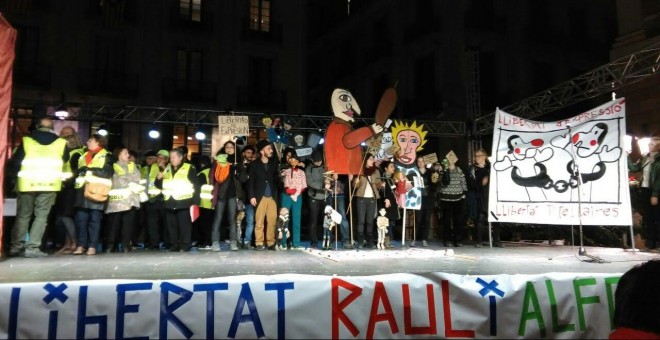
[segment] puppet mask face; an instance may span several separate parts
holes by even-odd
[[[387,211],[383,208],[382,207],[379,211],[379,212],[381,216],[385,216],[386,212]]]
[[[223,166],[227,164],[227,160],[228,156],[227,154],[218,154],[220,155],[216,156],[216,159],[219,164],[223,165]]]
[[[352,122],[355,120],[354,116],[358,116],[361,114],[361,110],[357,102],[353,96],[349,91],[342,89],[334,89],[331,99],[331,103],[334,115],[336,117],[348,122]]]
[[[294,137],[294,141],[297,147],[298,146],[302,146],[304,141],[304,136],[302,135],[295,135]]]
[[[272,118],[269,116],[264,116],[266,117],[262,118],[262,122],[266,128],[268,128],[272,126]]]

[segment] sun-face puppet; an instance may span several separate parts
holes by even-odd
[[[328,127],[325,137],[325,149],[331,151],[326,153],[326,165],[328,170],[338,174],[348,174],[359,175],[362,162],[362,150],[360,144],[369,138],[383,131],[383,126],[379,124],[375,123],[369,126],[353,129],[352,124],[355,121],[355,117],[360,116],[361,110],[357,102],[353,96],[348,90],[342,89],[335,89],[332,94],[331,103],[334,115],[334,118]]]
[[[411,124],[405,122],[395,121],[392,129],[393,143],[399,146],[400,149],[394,160],[397,169],[403,173],[407,180],[411,183],[415,183],[414,177],[423,178],[416,165],[417,153],[423,149],[423,145],[427,142],[425,138],[428,132],[423,130],[424,124],[417,125],[416,121]],[[413,187],[405,193],[405,204],[402,208],[419,210],[417,209],[421,209],[421,200],[422,188],[418,187]],[[418,179],[417,183],[422,183]]]

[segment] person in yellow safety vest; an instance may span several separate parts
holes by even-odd
[[[156,182],[156,186],[162,189],[167,226],[170,246],[168,251],[190,251],[191,243],[192,222],[191,215],[191,206],[199,206],[199,185],[197,179],[197,172],[194,166],[189,163],[183,163],[184,155],[182,149],[176,148],[170,151],[170,163],[164,171],[158,173]]]
[[[69,149],[69,161],[64,163],[63,172],[67,178],[63,180],[62,189],[58,194],[55,205],[55,227],[63,232],[60,233],[65,236],[62,248],[56,253],[61,254],[72,254],[76,247],[76,238],[74,216],[74,208],[73,203],[75,199],[76,191],[74,187],[76,178],[72,175],[77,172],[79,159],[84,152],[79,136],[76,134],[69,134],[64,137],[60,137],[67,141],[67,145]]]
[[[169,151],[165,150],[160,150],[156,154],[150,152],[145,155],[148,167],[143,173],[143,177],[146,181],[146,190],[148,197],[148,201],[144,203],[144,208],[146,216],[147,230],[149,237],[149,241],[145,248],[159,251],[161,242],[165,241],[165,216],[163,206],[163,197],[160,189],[155,184],[159,173],[165,170],[169,161]]]
[[[114,252],[117,238],[121,235],[121,243],[123,252],[128,252],[132,250],[130,243],[132,232],[135,212],[140,206],[140,194],[144,194],[144,186],[140,185],[140,173],[135,163],[129,160],[129,150],[125,147],[119,147],[114,150],[113,155],[118,161],[113,165],[114,173],[112,180],[112,187],[108,196],[108,202],[105,212],[108,217],[109,233],[108,231],[107,253]]]
[[[69,160],[69,151],[65,140],[58,137],[53,131],[53,121],[49,118],[43,118],[37,123],[36,130],[29,136],[23,137],[23,142],[12,158],[10,172],[17,174],[17,186],[18,192],[16,221],[11,233],[10,256],[18,256],[22,255],[29,258],[44,257],[48,255],[40,250],[43,235],[46,228],[48,216],[56,200],[57,192],[61,191],[62,181],[62,165]],[[29,240],[25,240],[29,229]],[[34,221],[29,225],[34,214]]]
[[[89,183],[94,183],[98,185],[106,185],[111,188],[112,183],[111,179],[114,173],[113,164],[113,156],[105,148],[107,141],[105,137],[98,134],[94,134],[87,140],[87,146],[88,150],[80,157],[78,167],[78,173],[75,182],[76,193],[75,206],[76,210],[75,217],[77,240],[77,247],[73,254],[78,255],[85,253],[88,255],[96,255],[98,250],[101,225],[104,210],[107,203],[106,201],[98,201],[85,197],[85,186]]]
[[[209,156],[204,155],[199,158],[198,162],[200,169],[197,175],[198,182],[201,186],[200,191],[200,217],[193,223],[193,241],[197,240],[197,246],[201,248],[206,248],[210,249],[211,241],[211,224],[214,216],[212,201],[211,203],[213,186],[209,185],[209,179],[210,165],[211,161]]]

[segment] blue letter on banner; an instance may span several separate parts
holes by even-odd
[[[182,321],[173,314],[173,312],[186,303],[192,298],[193,293],[185,289],[168,282],[163,282],[161,285],[160,310],[160,323],[159,336],[162,340],[167,338],[167,327],[168,321],[172,322],[177,330],[183,334],[187,338],[192,338],[193,333]],[[173,292],[181,297],[170,305],[168,302],[169,293]]]
[[[265,283],[265,291],[277,290],[277,297],[278,305],[277,303],[278,317],[278,339],[285,339],[285,296],[284,291],[294,289],[294,282],[286,282],[282,283]]]
[[[118,284],[116,287],[117,295],[116,320],[115,339],[124,339],[124,329],[125,313],[137,313],[139,310],[139,304],[126,305],[126,291],[151,290],[153,283],[131,283],[129,284]],[[135,337],[131,339],[149,339],[147,335],[142,337]]]
[[[206,339],[215,339],[214,332],[214,291],[221,290],[228,290],[228,283],[212,283],[210,284],[197,284],[193,285],[193,289],[195,292],[200,291],[207,291],[207,303],[206,326]]]
[[[98,324],[99,327],[98,332],[98,339],[107,339],[107,315],[88,316],[86,315],[87,299],[87,294],[88,286],[81,286],[79,291],[78,312],[77,319],[76,338],[81,339],[85,339],[85,331],[86,325]]]
[[[265,336],[255,303],[248,283],[243,283],[239,298],[229,330],[228,337],[235,338],[238,326],[239,323],[248,322],[252,322],[254,325],[257,337],[261,338]],[[247,302],[249,313],[244,315],[241,314]]]

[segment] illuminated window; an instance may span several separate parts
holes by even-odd
[[[179,0],[179,10],[181,19],[188,20],[196,22],[201,22],[202,0]]]
[[[255,31],[268,32],[270,31],[270,20],[271,0],[250,0],[250,29]]]

